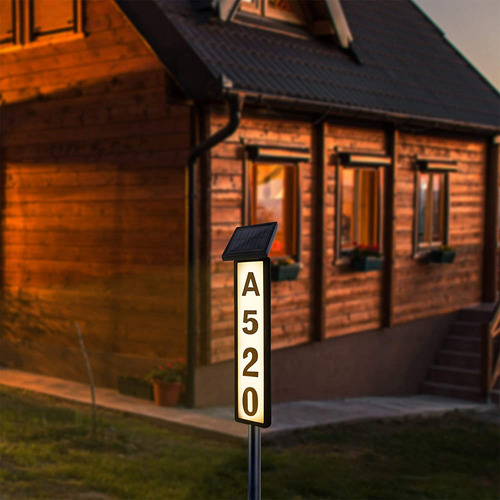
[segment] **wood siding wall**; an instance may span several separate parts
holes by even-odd
[[[115,385],[117,375],[144,375],[156,358],[184,358],[186,346],[185,317],[185,165],[190,142],[190,109],[169,97],[171,88],[164,69],[112,0],[85,1],[85,37],[22,48],[0,53],[2,110],[2,205],[1,210],[2,362],[11,366],[77,379],[85,376],[73,321],[80,324],[98,385]]]
[[[327,160],[326,236],[327,265],[325,270],[328,276],[326,286],[326,337],[332,337],[349,333],[379,328],[381,324],[381,271],[374,271],[366,273],[353,272],[350,265],[334,265],[335,229],[336,166],[333,160],[335,147],[344,150],[371,152],[375,154],[386,154],[386,141],[384,131],[380,129],[328,124],[325,133],[325,152]]]
[[[482,270],[486,157],[486,141],[461,140],[401,133],[398,148],[398,161],[396,175],[396,199],[395,210],[396,216],[394,310],[394,318],[396,323],[447,313],[481,301]],[[456,259],[452,265],[433,264],[413,258],[414,205],[415,193],[415,175],[414,158],[416,154],[429,157],[446,158],[457,161],[457,172],[449,174],[450,197],[449,244],[457,249]]]
[[[285,128],[283,120],[243,118],[240,126],[234,135],[212,150],[210,166],[211,170],[211,226],[212,234],[211,257],[211,294],[212,310],[210,340],[210,360],[214,362],[232,358],[234,329],[233,324],[233,263],[221,262],[221,255],[235,227],[243,224],[243,162],[244,148],[240,139],[247,140],[270,142],[274,141],[292,143],[309,147],[311,143],[311,124],[295,121],[288,121]],[[301,246],[303,268],[300,272],[297,281],[272,283],[272,348],[279,348],[307,342],[310,337],[311,311],[311,276],[310,271],[311,235],[311,163],[301,163],[299,168],[302,203],[301,216],[302,227]],[[211,135],[227,123],[227,115],[215,112],[211,120]]]
[[[486,141],[405,133],[399,132],[396,146],[397,156],[395,188],[395,253],[393,322],[397,324],[447,313],[481,301],[481,286],[485,184]],[[241,139],[268,142],[284,142],[311,145],[313,127],[310,122],[276,120],[261,118],[244,118],[238,131],[222,144],[212,150],[210,162],[211,274],[211,325],[205,333],[209,338],[210,363],[225,360],[233,357],[233,284],[232,265],[221,261],[220,256],[235,227],[242,224],[243,187],[242,177],[244,148]],[[382,271],[353,272],[349,265],[334,264],[335,228],[336,165],[334,159],[334,148],[390,155],[386,131],[380,128],[331,122],[325,125],[324,151],[326,167],[325,220],[324,225],[326,289],[325,310],[325,338],[382,328]],[[457,161],[458,172],[450,174],[450,200],[449,243],[457,248],[456,262],[451,265],[440,265],[413,259],[413,247],[415,184],[415,154],[428,157],[449,158]],[[313,278],[310,273],[311,225],[311,197],[314,190],[314,164],[302,164],[300,184],[302,200],[302,270],[297,281],[272,283],[272,348],[279,348],[308,342],[318,337],[311,329]],[[211,134],[227,123],[227,116],[217,111],[211,118]]]

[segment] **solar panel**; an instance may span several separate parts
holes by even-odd
[[[267,257],[275,236],[278,226],[277,222],[269,222],[260,224],[238,227],[234,231],[222,255],[222,261],[228,261],[258,259]]]

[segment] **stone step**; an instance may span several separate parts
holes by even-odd
[[[480,354],[476,353],[471,353],[462,351],[444,350],[444,349],[439,351],[437,358],[436,364],[439,365],[449,366],[453,367],[471,369],[480,369],[481,365],[481,359]]]
[[[435,382],[425,381],[422,386],[422,392],[424,393],[442,396],[475,401],[481,401],[482,397],[480,389],[475,387],[459,386],[451,384],[446,384]]]
[[[496,404],[499,405],[500,405],[500,390],[496,390],[496,389],[491,392],[491,402]]]
[[[459,351],[463,351],[471,353],[475,353],[479,354],[481,346],[480,338],[459,336],[448,335],[445,340],[444,349],[446,350]]]
[[[485,323],[490,321],[494,308],[494,304],[490,306],[489,304],[483,304],[483,305],[472,307],[467,307],[462,309],[459,314],[459,320],[461,321],[474,322]]]
[[[454,336],[476,337],[480,338],[482,329],[481,323],[466,321],[454,321],[451,326],[451,335]]]
[[[428,381],[459,386],[474,387],[480,387],[481,378],[480,371],[453,367],[448,366],[434,365],[429,370],[427,379]]]

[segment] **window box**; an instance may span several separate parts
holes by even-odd
[[[382,264],[382,257],[372,256],[355,256],[352,261],[354,270],[358,272],[364,272],[377,270],[381,270]]]
[[[301,267],[299,263],[295,262],[290,264],[286,263],[271,263],[271,281],[289,281],[296,280],[300,271]]]
[[[119,377],[118,382],[118,389],[121,394],[127,395],[142,399],[152,400],[154,399],[153,392],[153,388],[150,382],[138,378],[132,377]]]
[[[451,263],[455,260],[456,251],[452,249],[432,249],[430,255],[431,261],[437,263]]]

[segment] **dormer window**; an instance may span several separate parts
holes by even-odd
[[[241,11],[258,15],[264,17],[284,21],[292,24],[305,25],[305,20],[302,12],[299,3],[295,1],[285,0],[241,0],[240,7]]]

